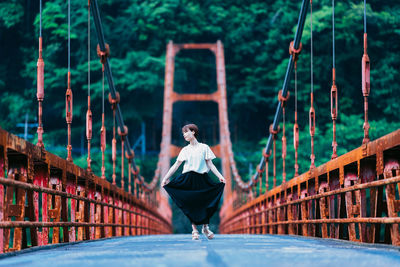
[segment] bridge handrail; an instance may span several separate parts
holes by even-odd
[[[400,145],[400,129],[366,144],[304,173],[254,199],[244,203],[236,209],[230,210],[222,214],[220,227],[221,233],[280,234],[290,234],[328,238],[347,239],[351,241],[374,243],[384,242],[400,245],[400,234],[398,226],[400,222],[399,212],[400,202],[396,193],[400,184],[400,154],[398,154]],[[384,229],[384,240],[382,240],[381,224],[390,224],[391,226]]]
[[[29,246],[41,246],[50,243],[73,242],[81,240],[91,240],[106,237],[151,234],[172,233],[172,227],[169,219],[155,207],[105,180],[78,166],[0,128],[0,253],[20,250]],[[30,235],[31,245],[26,239]],[[48,228],[52,228],[52,236]]]

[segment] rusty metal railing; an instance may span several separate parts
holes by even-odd
[[[29,247],[60,243],[120,236],[156,234],[172,233],[171,221],[164,214],[160,214],[158,208],[138,199],[133,195],[97,176],[45,150],[7,132],[0,128],[0,253],[19,250]],[[157,191],[157,199],[161,197]]]
[[[284,234],[343,239],[368,243],[389,243],[395,245],[400,245],[399,217],[400,207],[399,193],[400,185],[400,129],[374,141],[364,144],[360,147],[303,174],[285,183],[246,203],[246,200],[236,199],[238,208],[230,212],[226,212],[221,219],[220,233]]]

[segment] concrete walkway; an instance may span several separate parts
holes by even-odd
[[[191,241],[191,235],[159,235],[150,236],[125,237],[78,243],[78,244],[35,250],[0,259],[0,266],[76,266],[80,267],[91,266],[112,266],[116,267],[127,266],[197,266],[244,266],[248,267],[259,266],[390,266],[400,266],[400,248],[388,246],[358,245],[353,243],[333,240],[311,239],[293,236],[263,235],[216,235],[214,240],[208,241],[203,235],[199,241]]]

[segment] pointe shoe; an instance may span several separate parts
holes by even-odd
[[[199,232],[197,230],[193,230],[192,233],[192,240],[199,240]]]
[[[202,232],[209,240],[214,238],[214,233],[210,230],[208,226],[204,227],[203,225]]]

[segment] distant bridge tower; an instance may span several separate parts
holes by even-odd
[[[226,87],[225,68],[223,44],[219,41],[214,44],[174,44],[171,40],[167,46],[165,75],[163,126],[160,158],[161,176],[165,176],[170,166],[170,159],[178,155],[181,148],[171,144],[172,123],[173,103],[180,101],[213,101],[218,104],[219,122],[220,144],[211,147],[212,151],[222,160],[222,175],[226,178],[225,197],[231,195],[231,179],[230,164],[228,150],[231,145],[227,111]],[[216,57],[217,90],[213,93],[209,94],[178,94],[173,90],[174,84],[174,66],[176,54],[183,49],[204,49],[212,51]]]

